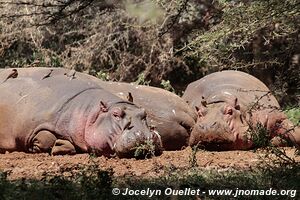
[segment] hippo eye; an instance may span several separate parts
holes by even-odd
[[[233,109],[231,108],[229,108],[225,110],[225,114],[230,115],[234,114],[233,113]]]
[[[200,112],[198,112],[198,116],[200,117],[204,117],[204,113]]]
[[[112,113],[112,114],[115,118],[119,120],[119,119],[123,117],[125,113],[124,112],[124,111],[119,108],[115,108]]]
[[[120,119],[120,118],[119,114],[114,112],[113,115],[116,119]]]
[[[156,127],[152,125],[149,127],[151,132],[155,131]]]
[[[204,107],[197,107],[196,105],[195,109],[196,108],[197,113],[199,117],[204,117],[207,113],[207,109]]]

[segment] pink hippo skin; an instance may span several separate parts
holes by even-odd
[[[189,139],[192,128],[196,122],[197,116],[196,112],[192,109],[189,106],[182,98],[168,91],[158,88],[148,86],[144,86],[126,83],[112,82],[102,81],[95,77],[82,73],[76,72],[73,70],[69,70],[61,68],[29,68],[27,69],[18,69],[19,77],[30,77],[39,79],[46,76],[51,72],[50,77],[46,78],[50,80],[54,77],[64,75],[65,75],[65,79],[71,82],[78,80],[87,81],[92,84],[95,84],[99,86],[113,94],[118,96],[124,100],[127,100],[130,92],[133,98],[133,103],[145,109],[147,116],[147,124],[156,131],[161,137],[163,148],[165,150],[179,150],[189,145]]]
[[[63,74],[58,74],[54,76],[55,72],[48,69],[44,69],[32,76],[28,76],[31,69],[17,69],[18,75],[12,78],[6,79],[13,69],[0,70],[0,152],[22,151],[35,153],[42,152],[48,152],[53,155],[62,154],[71,154],[83,152],[96,153],[94,154],[109,156],[115,153],[121,157],[132,157],[135,147],[147,141],[151,141],[154,145],[156,155],[161,154],[161,140],[157,133],[150,131],[147,125],[145,110],[106,91],[97,84],[87,81],[76,79],[71,80]]]
[[[194,145],[198,144],[207,149],[216,150],[237,150],[250,149],[254,147],[253,140],[249,133],[249,125],[256,127],[259,123],[265,127],[270,133],[271,138],[274,137],[274,144],[278,145],[282,145],[281,141],[278,136],[289,139],[298,147],[300,143],[300,131],[299,127],[295,127],[279,109],[280,107],[277,101],[266,86],[258,79],[246,73],[237,71],[223,71],[210,74],[197,81],[191,83],[187,87],[183,97],[188,103],[192,107],[198,112],[198,119],[194,127],[189,141],[190,145]]]

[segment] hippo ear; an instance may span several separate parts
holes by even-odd
[[[205,107],[207,107],[207,103],[208,105],[207,101],[206,101],[204,96],[202,96],[201,105]]]
[[[238,98],[235,98],[234,103],[234,107],[236,110],[240,110],[240,106],[238,102]]]
[[[102,101],[100,101],[100,110],[103,112],[107,112],[108,110],[107,104],[106,104]]]
[[[198,113],[200,109],[198,106],[195,106],[196,112]]]
[[[202,100],[201,103],[202,106],[207,107],[207,102],[204,100]]]
[[[133,103],[133,97],[131,93],[129,91],[128,94],[127,99],[128,101]]]

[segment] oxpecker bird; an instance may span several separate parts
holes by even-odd
[[[63,74],[65,75],[70,78],[68,79],[70,80],[77,78],[75,76],[76,72],[73,68],[70,72]]]
[[[50,69],[50,72],[41,79],[42,80],[50,77],[53,71],[53,69]]]
[[[8,79],[13,78],[17,78],[18,77],[18,73],[17,69],[12,69],[12,71],[2,83],[6,82]]]

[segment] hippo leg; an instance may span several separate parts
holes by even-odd
[[[30,152],[35,153],[39,153],[46,152],[50,153],[51,149],[55,143],[55,142],[57,139],[54,134],[49,131],[44,130],[39,132],[38,133],[33,139],[33,144],[32,149],[29,150]]]
[[[51,155],[63,155],[70,154],[68,155],[75,154],[76,154],[76,151],[74,146],[71,142],[67,140],[58,139],[56,140],[51,152]]]

